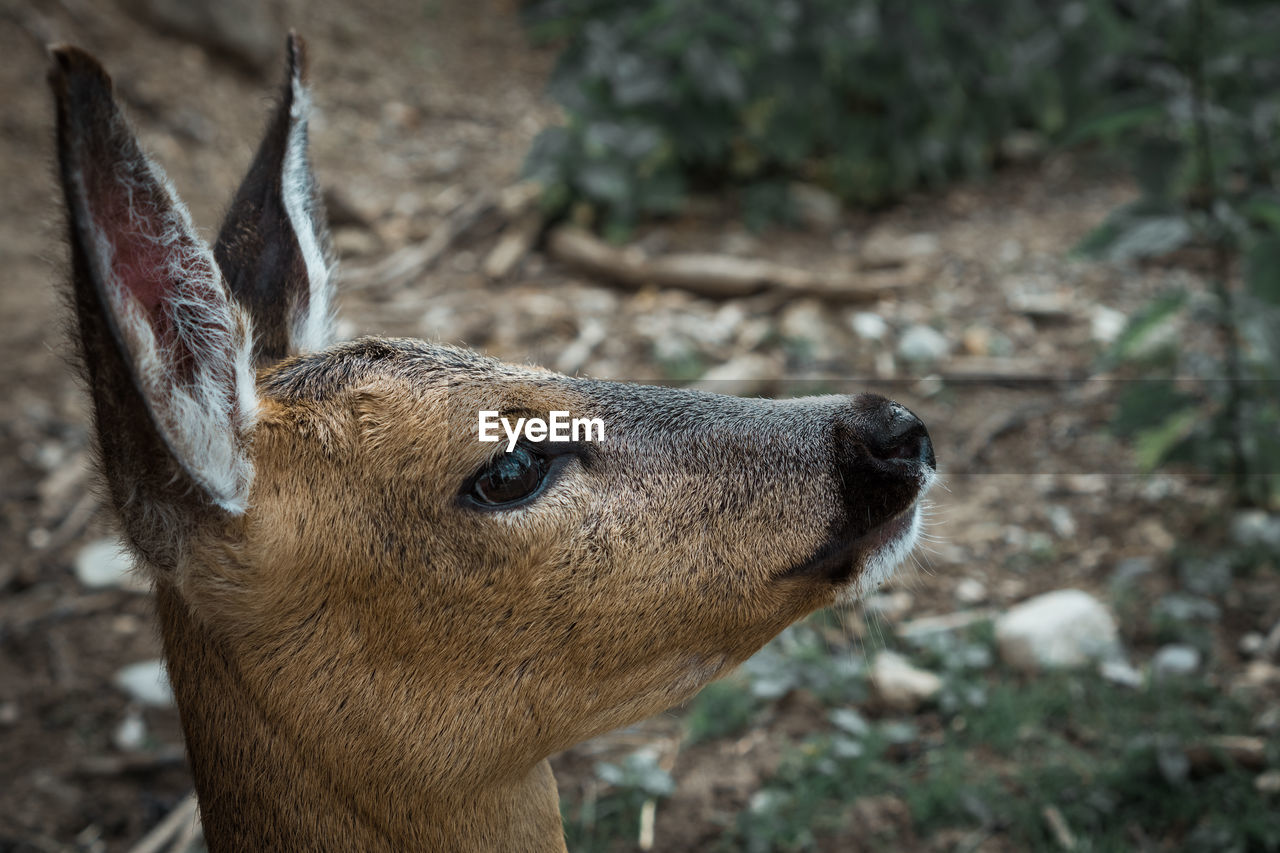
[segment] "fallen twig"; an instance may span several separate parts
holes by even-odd
[[[1060,848],[1067,851],[1072,851],[1076,849],[1076,841],[1060,810],[1056,805],[1047,805],[1042,810],[1042,814],[1050,831]]]
[[[198,807],[195,793],[190,793],[158,824],[149,832],[131,849],[129,853],[158,853],[171,838],[188,828],[190,824],[198,819]]]
[[[383,287],[393,288],[407,283],[429,271],[452,245],[481,221],[495,208],[496,200],[494,193],[482,192],[452,212],[432,233],[424,242],[400,249],[371,268],[350,273],[345,287],[349,290]]]
[[[868,277],[847,273],[817,273],[764,260],[705,253],[690,253],[651,257],[635,247],[617,248],[582,229],[571,226],[562,226],[553,230],[548,237],[548,250],[554,258],[596,276],[634,288],[650,285],[677,288],[715,298],[756,295],[770,290],[781,290],[793,295],[806,295],[839,302],[862,302],[873,301],[904,286],[902,278]]]
[[[532,248],[537,240],[543,220],[539,213],[526,211],[518,219],[507,226],[498,242],[486,257],[482,265],[482,269],[486,276],[494,281],[506,278],[516,267]]]

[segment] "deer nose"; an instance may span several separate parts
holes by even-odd
[[[937,468],[933,446],[926,427],[916,415],[896,402],[885,400],[880,411],[871,417],[866,439],[866,445],[869,452],[877,458],[885,461],[900,460],[917,463],[932,469]]]

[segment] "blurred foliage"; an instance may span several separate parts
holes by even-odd
[[[579,801],[563,800],[561,806],[566,838],[569,849],[576,851],[607,850],[620,838],[635,838],[645,801],[665,798],[675,791],[675,783],[669,773],[660,766],[657,754],[644,748],[627,756],[620,763],[601,762],[595,766],[595,779],[602,785],[599,794]]]
[[[1048,673],[1026,680],[994,663],[989,631],[976,630],[963,637],[958,652],[925,649],[915,657],[946,669],[947,686],[938,709],[937,729],[922,733],[912,720],[889,717],[869,721],[848,707],[830,710],[828,729],[798,741],[721,842],[723,850],[776,851],[840,849],[839,839],[855,833],[861,844],[893,849],[913,845],[897,832],[910,831],[926,836],[963,828],[971,839],[998,837],[1015,849],[1056,849],[1058,842],[1043,815],[1046,804],[1059,808],[1080,850],[1131,849],[1136,827],[1153,845],[1181,849],[1280,849],[1280,816],[1253,786],[1252,773],[1227,761],[1219,773],[1188,773],[1186,749],[1210,732],[1248,730],[1250,707],[1197,679],[1149,681],[1137,688],[1119,687],[1089,673]],[[857,803],[883,804],[886,798],[905,805],[911,828],[885,819],[868,825]],[[1267,749],[1270,762],[1280,758],[1274,743]]]
[[[608,0],[532,0],[525,13],[533,35],[566,45],[551,83],[552,94],[566,109],[568,124],[542,133],[531,150],[526,169],[548,187],[547,204],[556,209],[580,201],[595,208],[607,233],[625,231],[639,216],[676,212],[690,190],[738,187],[749,223],[787,217],[789,183],[797,179],[819,184],[850,203],[878,205],[911,190],[987,170],[1016,130],[1058,136],[1088,107],[1087,94],[1098,90],[1116,61],[1099,57],[1088,2],[883,0],[646,0],[634,4]]]
[[[1280,200],[1276,185],[1280,160],[1280,6],[1255,0],[1154,0],[1118,13],[1116,4],[1099,4],[1097,16],[1108,39],[1106,51],[1125,56],[1125,85],[1105,92],[1092,117],[1076,128],[1075,139],[1106,138],[1130,152],[1140,199],[1114,212],[1080,247],[1084,253],[1122,262],[1185,250],[1198,254],[1212,284],[1209,294],[1171,291],[1134,316],[1104,361],[1128,377],[1172,376],[1178,380],[1141,378],[1130,384],[1115,417],[1115,430],[1133,440],[1138,462],[1146,471],[1170,462],[1190,463],[1229,476],[1236,504],[1270,505],[1280,501]]]
[[[820,185],[849,204],[880,205],[914,189],[981,173],[1029,140],[1101,145],[1128,157],[1142,195],[1085,238],[1080,251],[1114,261],[1134,261],[1190,249],[1208,258],[1215,289],[1208,299],[1186,292],[1162,298],[1135,318],[1106,361],[1132,375],[1168,374],[1187,380],[1138,386],[1117,419],[1117,431],[1132,439],[1142,468],[1182,461],[1229,474],[1237,504],[1273,505],[1280,502],[1280,198],[1276,183],[1280,152],[1280,4],[1255,0],[968,0],[944,4],[929,0],[641,0],[529,0],[524,14],[533,35],[565,45],[550,86],[568,121],[539,135],[527,159],[526,170],[546,187],[544,202],[557,216],[571,209],[617,239],[641,217],[677,212],[692,191],[735,192],[749,225],[790,217],[795,182]]]

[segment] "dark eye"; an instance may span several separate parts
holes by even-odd
[[[542,484],[547,472],[546,460],[522,446],[518,446],[513,450],[498,457],[475,477],[469,492],[471,498],[482,505],[495,506],[517,502],[534,494]]]

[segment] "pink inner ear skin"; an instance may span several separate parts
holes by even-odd
[[[165,200],[154,197],[162,190],[145,185],[128,186],[108,175],[92,175],[86,188],[95,228],[111,246],[111,281],[125,290],[145,310],[148,323],[158,345],[169,353],[169,365],[176,378],[186,381],[193,379],[197,359],[175,326],[172,302],[177,298],[189,299],[203,295],[202,288],[183,285],[171,277],[177,272],[208,281],[216,280],[217,275],[173,221]],[[205,328],[192,328],[188,333],[210,331],[206,323]]]

